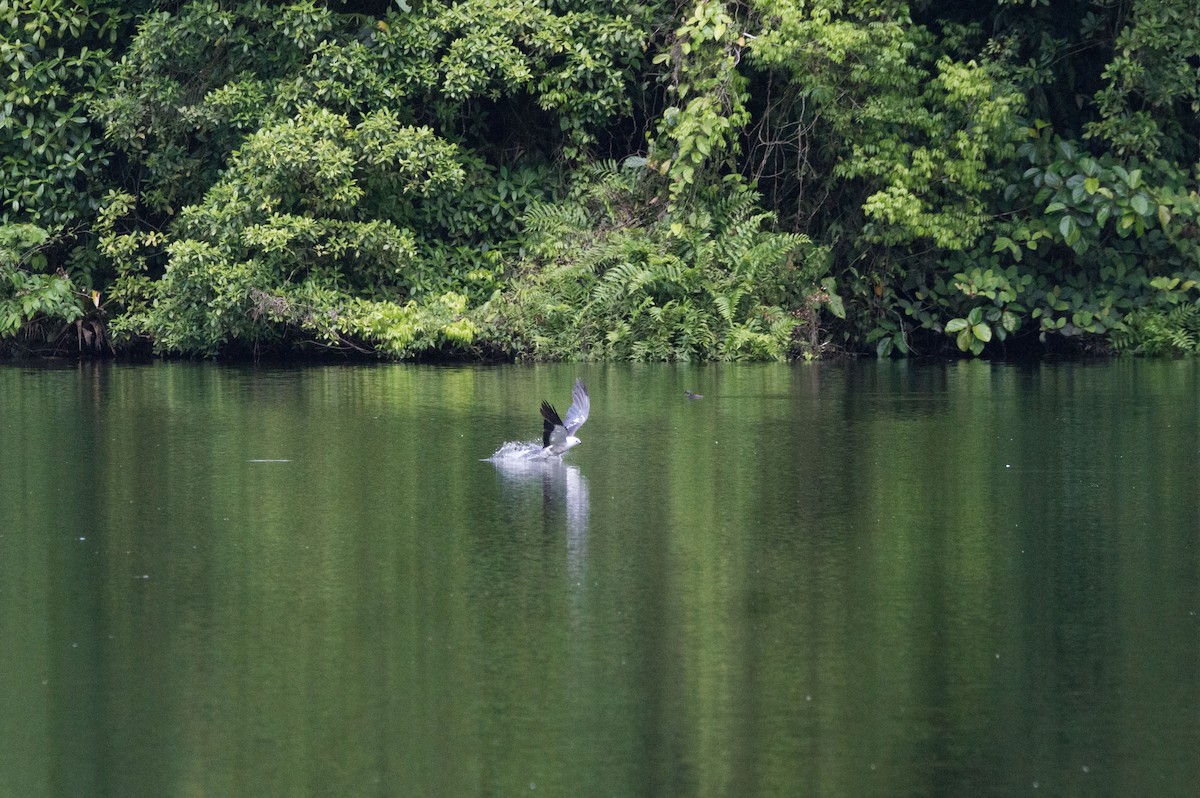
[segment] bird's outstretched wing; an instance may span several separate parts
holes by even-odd
[[[567,411],[565,422],[561,422],[569,435],[574,435],[577,431],[587,420],[590,409],[590,399],[586,388],[581,379],[577,378],[572,391],[572,402]]]
[[[543,446],[560,445],[564,444],[568,433],[556,410],[547,401],[542,400],[540,411],[543,418]]]

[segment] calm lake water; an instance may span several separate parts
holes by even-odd
[[[900,364],[753,366],[338,367],[273,370],[176,363],[141,366],[0,367],[0,796],[829,796],[1196,796],[1200,771],[1200,363],[1123,360],[1099,365]],[[564,410],[577,374],[591,389],[592,415],[563,464],[517,470],[482,461],[506,441],[539,438],[541,398]]]

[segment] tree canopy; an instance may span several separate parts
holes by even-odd
[[[0,271],[0,347],[10,351],[152,352],[205,357],[292,351],[356,352],[388,357],[684,360],[818,358],[832,353],[1008,355],[1058,350],[1187,353],[1200,349],[1200,29],[1192,0],[910,0],[697,0],[685,3],[627,0],[405,0],[354,2],[0,0]]]

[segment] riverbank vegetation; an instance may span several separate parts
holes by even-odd
[[[325,350],[387,357],[676,360],[813,358],[834,354],[1012,356],[1050,351],[1176,354],[1200,351],[1200,21],[1191,0],[911,0],[694,0],[504,0],[329,2],[0,0],[0,322],[0,348],[10,351],[229,356]]]

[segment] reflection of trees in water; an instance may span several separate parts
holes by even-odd
[[[569,573],[573,582],[582,578],[586,562],[590,504],[587,479],[576,466],[564,464],[560,458],[540,459],[527,459],[516,458],[491,460],[504,481],[514,487],[540,484],[542,491],[542,509],[548,528],[554,528],[561,513],[565,514]]]

